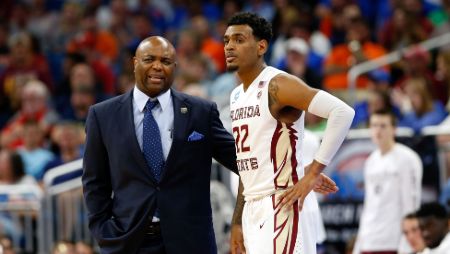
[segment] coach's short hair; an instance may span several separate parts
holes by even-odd
[[[272,27],[270,22],[254,13],[247,12],[243,12],[235,15],[229,19],[227,26],[238,25],[247,25],[251,27],[253,31],[253,35],[258,39],[264,39],[269,43],[271,40],[273,35],[272,32]]]

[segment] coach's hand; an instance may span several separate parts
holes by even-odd
[[[305,176],[300,179],[294,186],[286,190],[278,199],[279,202],[281,202],[280,209],[284,207],[288,209],[290,207],[298,200],[298,205],[301,212],[304,200],[311,190],[324,194],[334,193],[338,191],[338,187],[337,187],[335,182],[327,176],[321,173],[325,165],[321,164],[315,161],[309,165],[305,169]]]
[[[244,254],[246,253],[244,243],[242,228],[242,226],[238,224],[234,224],[231,228],[231,238],[230,242],[231,254]]]

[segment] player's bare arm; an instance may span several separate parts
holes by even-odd
[[[241,253],[245,253],[245,250],[242,229],[242,217],[243,209],[245,204],[245,200],[243,194],[243,190],[244,188],[241,180],[239,178],[239,184],[237,198],[234,212],[232,220],[232,224],[230,240],[230,244],[231,252],[232,254]]]
[[[327,118],[333,117],[333,119],[342,118],[343,122],[337,126],[339,130],[335,133],[331,130],[326,131],[325,138],[329,140],[319,154],[318,158],[305,168],[305,176],[294,186],[286,191],[280,198],[282,206],[289,206],[299,199],[300,210],[307,194],[313,189],[318,192],[326,194],[336,192],[338,189],[335,183],[328,177],[321,173],[330,159],[342,142],[348,129],[354,114],[353,110],[336,98],[322,91],[310,87],[298,78],[289,74],[280,74],[273,78],[269,85],[269,105],[271,113],[276,119],[284,122],[291,123],[297,120],[301,116],[302,112],[307,110],[314,114]],[[319,105],[328,103],[333,104],[331,107],[325,106],[322,107]],[[315,98],[314,106],[311,110],[311,104]]]

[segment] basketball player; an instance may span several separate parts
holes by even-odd
[[[298,78],[265,64],[264,59],[272,34],[270,22],[252,13],[240,13],[230,19],[224,37],[227,71],[236,71],[242,84],[233,90],[230,97],[230,106],[233,134],[235,138],[238,168],[240,172],[241,181],[239,189],[245,197],[245,208],[239,196],[233,219],[231,242],[232,254],[238,249],[249,254],[282,253],[301,253],[307,254],[316,253],[314,234],[309,232],[302,219],[300,211],[306,196],[313,189],[323,193],[336,192],[338,187],[330,179],[321,173],[324,168],[330,161],[346,136],[354,115],[354,110],[335,97],[323,91],[311,88]],[[308,147],[302,147],[304,124],[304,111],[329,119],[320,148],[302,178],[297,173],[297,169],[302,167],[302,151]],[[245,247],[240,245],[242,234]],[[243,208],[242,221],[239,215]]]

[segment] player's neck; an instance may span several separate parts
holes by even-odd
[[[388,153],[394,146],[395,145],[395,141],[393,140],[391,141],[389,141],[383,144],[380,144],[379,149],[382,155],[384,155]]]
[[[264,69],[267,65],[266,66],[265,62],[261,62],[250,69],[244,70],[241,72],[238,71],[238,75],[243,84],[244,90],[245,92],[251,84],[258,76]]]

